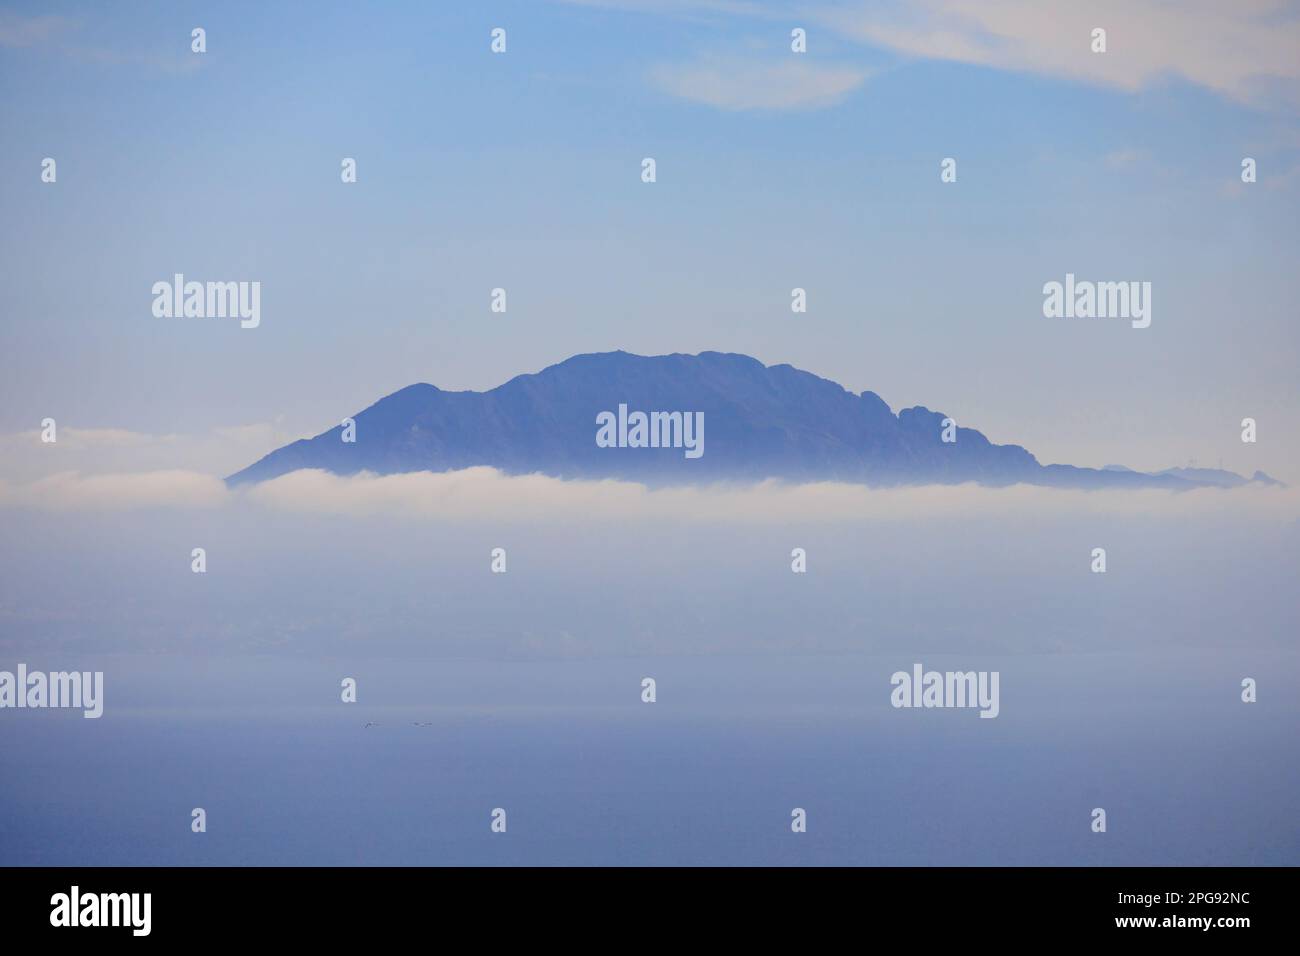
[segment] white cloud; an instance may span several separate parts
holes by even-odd
[[[233,473],[278,447],[301,436],[285,432],[278,424],[266,423],[218,427],[205,435],[153,434],[117,428],[78,428],[58,423],[56,443],[42,443],[40,429],[0,435],[0,480],[29,481],[44,475],[73,472],[83,474],[128,473],[150,471],[183,470],[222,475]]]
[[[1085,514],[1186,518],[1228,514],[1271,521],[1300,519],[1300,489],[1249,486],[1235,489],[1077,491],[1022,485],[994,489],[973,484],[876,488],[837,482],[791,484],[775,481],[650,489],[638,483],[612,480],[565,480],[541,475],[509,476],[486,466],[451,472],[340,476],[319,470],[300,470],[269,481],[230,490],[214,475],[179,470],[93,475],[65,472],[27,483],[0,483],[0,507],[111,511],[150,508],[254,507],[276,512],[353,518],[388,517],[449,522],[492,521],[561,525],[593,520],[748,524],[874,522],[992,518],[1023,520]]]
[[[99,447],[138,447],[154,443],[176,441],[177,435],[154,436],[150,434],[115,428],[92,429],[66,428],[59,432],[59,439],[65,448],[81,449]],[[39,430],[22,434],[33,440],[39,439]]]
[[[82,62],[110,66],[139,66],[171,73],[187,73],[201,69],[209,56],[194,56],[189,53],[117,50],[96,46],[79,45],[66,42],[67,36],[81,26],[79,22],[65,17],[53,15],[26,16],[0,10],[0,46],[40,48],[49,49],[60,55]]]
[[[720,13],[758,15],[768,12],[761,3],[742,0],[562,0],[570,5],[612,9],[625,11],[693,16],[703,13]]]
[[[453,472],[340,477],[320,470],[301,470],[252,487],[243,492],[254,502],[278,510],[359,516],[384,514],[445,520],[573,521],[586,518],[756,522],[883,520],[887,521],[988,515],[1020,518],[1086,512],[1105,514],[1169,515],[1216,514],[1229,509],[1241,514],[1300,516],[1300,491],[1278,488],[1199,489],[1190,491],[1140,490],[1075,491],[1022,485],[994,489],[973,484],[872,488],[854,484],[827,482],[796,485],[773,481],[747,485],[680,486],[652,490],[633,482],[563,480],[540,475],[508,476],[486,466]]]
[[[652,69],[650,76],[655,85],[669,94],[725,110],[789,110],[822,108],[833,105],[862,84],[869,74],[865,69],[815,63],[792,56],[786,59],[769,62],[760,62],[732,57],[704,59],[688,64],[663,64]]]
[[[73,20],[55,15],[24,16],[8,11],[0,11],[0,46],[17,47],[27,47],[42,44],[76,25]]]
[[[1125,168],[1133,165],[1146,158],[1146,151],[1130,148],[1124,148],[1107,153],[1104,158],[1106,165],[1115,169]]]
[[[219,506],[228,500],[229,494],[223,482],[214,476],[184,471],[156,471],[140,473],[85,475],[74,472],[59,473],[24,484],[0,483],[0,506],[60,511],[113,511],[149,508],[207,508]]]
[[[917,0],[911,3],[858,3],[818,9],[819,20],[849,37],[910,55],[1054,75],[1132,91],[1175,77],[1241,101],[1257,100],[1300,78],[1300,17],[1295,6],[1272,0],[1180,0],[1098,0],[1085,4],[1061,0]],[[1089,43],[1094,27],[1107,30],[1107,53],[1093,53]]]
[[[1134,92],[1175,78],[1205,88],[1237,101],[1257,104],[1275,101],[1294,107],[1300,100],[1296,81],[1300,79],[1300,6],[1280,0],[1091,0],[1087,4],[1069,0],[849,0],[756,5],[705,0],[588,0],[593,5],[678,16],[731,14],[763,21],[765,31],[774,23],[807,26],[811,51],[817,49],[818,26],[834,36],[911,57],[951,61],[1059,77]],[[1091,32],[1099,27],[1107,31],[1107,53],[1091,52]],[[743,95],[726,87],[716,98],[734,102]],[[724,88],[725,78],[713,81]]]

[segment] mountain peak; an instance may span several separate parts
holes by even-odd
[[[613,478],[655,485],[723,481],[844,481],[878,485],[973,482],[1000,486],[1019,482],[1076,487],[1141,486],[1184,488],[1220,483],[1187,476],[1042,465],[1022,446],[993,444],[980,431],[963,426],[945,430],[946,415],[919,405],[894,413],[881,397],[870,390],[855,394],[837,383],[785,363],[769,366],[746,354],[713,351],[646,356],[620,351],[578,354],[534,373],[521,374],[488,391],[447,392],[427,383],[406,386],[355,414],[355,440],[348,442],[342,427],[280,448],[226,480],[232,484],[267,480],[301,468],[319,468],[338,474],[443,471],[486,465],[510,474],[542,473],[562,478]],[[682,438],[699,443],[683,454]]]

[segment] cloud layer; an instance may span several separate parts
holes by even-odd
[[[724,110],[786,110],[822,108],[836,104],[865,81],[868,75],[867,71],[859,68],[811,63],[802,59],[787,59],[771,62],[755,62],[737,58],[700,60],[689,64],[656,66],[651,72],[652,83],[669,94]]]
[[[1294,520],[1300,516],[1300,491],[1254,486],[1236,489],[1075,491],[1021,485],[993,489],[972,484],[878,488],[831,482],[796,485],[772,481],[748,485],[715,485],[650,489],[634,482],[564,480],[541,475],[510,476],[488,467],[478,467],[454,472],[343,476],[307,469],[232,492],[215,476],[180,470],[94,475],[65,472],[27,483],[0,483],[0,506],[62,511],[105,511],[153,508],[207,508],[249,505],[274,512],[359,517],[381,516],[436,521],[501,521],[548,524],[590,520],[627,520],[758,523],[928,520],[968,517],[1024,518],[1086,513],[1162,517],[1228,514],[1272,520]]]
[[[1295,7],[1273,0],[1247,0],[1231,3],[1199,0],[1171,3],[1160,0],[1100,0],[1087,4],[1034,0],[919,0],[909,3],[858,3],[818,9],[817,19],[848,37],[909,55],[1066,77],[1132,91],[1175,77],[1241,101],[1255,100],[1300,79],[1300,17]],[[1090,48],[1093,29],[1106,30],[1107,51],[1097,54]]]
[[[716,0],[569,0],[586,5],[673,16],[736,17],[761,22],[767,35],[773,22],[809,29],[809,59],[818,48],[817,27],[829,31],[832,37],[914,58],[944,60],[1063,78],[1133,92],[1173,79],[1188,82],[1242,103],[1300,105],[1295,83],[1300,79],[1300,9],[1281,0],[1181,0],[1094,0],[1086,5],[1059,0],[852,0],[838,2],[765,4],[721,3]],[[850,66],[808,66],[804,75],[754,64],[712,68],[702,63],[694,67],[667,67],[655,72],[655,83],[668,92],[725,109],[818,107],[832,103],[863,81]],[[1091,47],[1093,29],[1106,30],[1107,52],[1095,53]]]
[[[78,428],[58,424],[55,442],[42,442],[40,429],[0,435],[0,481],[20,483],[60,473],[102,474],[193,471],[226,475],[300,436],[286,432],[276,423],[216,427],[207,434],[154,434],[119,428]]]

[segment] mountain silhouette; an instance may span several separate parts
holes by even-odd
[[[521,375],[487,392],[448,392],[424,383],[400,389],[355,415],[355,441],[344,441],[344,426],[281,447],[226,480],[233,485],[267,480],[301,469],[321,469],[344,476],[368,471],[379,475],[490,466],[509,474],[539,473],[560,478],[611,478],[657,485],[775,478],[794,482],[839,481],[882,485],[976,482],[987,485],[1030,484],[1075,488],[1224,486],[1248,481],[1224,471],[1204,479],[1187,469],[1149,475],[1116,466],[1098,469],[1042,464],[1020,445],[995,445],[976,429],[956,426],[954,442],[943,441],[945,414],[918,406],[895,412],[874,392],[852,393],[838,384],[786,364],[767,366],[746,355],[714,352],[645,357],[620,351],[578,355],[534,374]],[[703,413],[702,455],[690,458],[681,447],[601,447],[597,442],[598,414],[618,416],[620,404],[628,411]],[[1272,481],[1259,472],[1252,481]]]

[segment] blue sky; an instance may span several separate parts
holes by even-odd
[[[480,390],[583,351],[740,351],[880,393],[895,409],[923,403],[1050,461],[1160,468],[1190,460],[1300,481],[1295,304],[1300,143],[1295,50],[1300,24],[1294,5],[1238,5],[1066,4],[1044,19],[1023,3],[809,4],[681,3],[389,4],[380,15],[348,5],[8,4],[0,14],[0,200],[6,281],[0,291],[0,433],[30,432],[48,415],[66,427],[126,434],[139,445],[163,436],[243,435],[248,443],[177,467],[232,470],[291,437],[319,432],[389,392],[416,381]],[[263,322],[255,331],[222,320],[168,321],[152,317],[150,286],[180,271],[192,278],[261,280]],[[1043,318],[1041,286],[1065,276],[1153,282],[1153,324]],[[1087,50],[1091,25],[1108,28],[1107,54]],[[1259,183],[1239,183],[1241,157],[1258,160]],[[360,182],[340,184],[339,161],[356,157]],[[488,311],[490,289],[508,289],[508,314]],[[1239,421],[1259,420],[1259,444],[1241,444]],[[957,158],[958,183],[940,184],[939,160]],[[808,289],[808,314],[789,312],[792,287]],[[489,53],[489,30],[507,29],[508,53]],[[42,157],[57,158],[58,184],[39,182]],[[789,30],[808,30],[808,54],[790,53]],[[639,182],[642,157],[656,157],[658,183]],[[207,29],[208,53],[189,52],[192,27]]]

